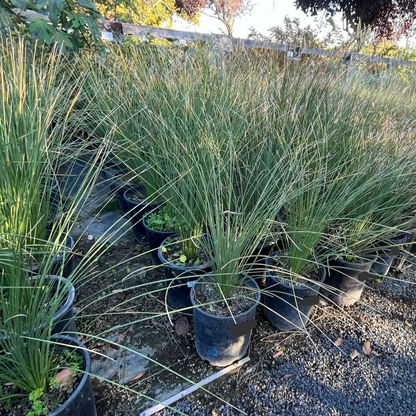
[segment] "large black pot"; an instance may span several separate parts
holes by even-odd
[[[389,272],[391,265],[396,257],[396,255],[392,253],[392,247],[399,245],[402,246],[405,244],[409,236],[408,234],[404,234],[400,238],[388,240],[387,242],[383,242],[379,243],[377,247],[378,251],[378,256],[376,260],[373,264],[371,268],[371,276],[377,278],[385,275]]]
[[[145,201],[141,202],[134,201],[129,198],[134,191],[134,189],[129,189],[124,192],[123,197],[127,204],[130,215],[131,222],[133,227],[133,231],[134,237],[136,241],[142,244],[147,243],[146,238],[146,232],[142,221],[144,213],[150,212],[154,210],[161,205],[162,201],[150,202],[150,203]]]
[[[46,277],[46,279],[50,279],[57,283],[58,285],[59,281],[61,285],[65,285],[67,288],[67,295],[64,303],[58,311],[54,314],[52,323],[53,327],[51,333],[52,334],[58,334],[66,332],[72,333],[77,331],[75,320],[74,318],[73,305],[75,298],[75,289],[73,285],[66,279],[60,276],[51,275]],[[38,276],[34,276],[30,278],[37,281],[39,278]]]
[[[75,338],[65,335],[56,335],[51,338],[51,341],[58,343],[53,348],[61,349],[66,348],[77,351],[84,358],[85,364],[84,373],[80,382],[77,388],[65,402],[48,416],[97,416],[91,382],[89,374],[91,370],[91,362],[89,354],[85,346]]]
[[[161,248],[165,242],[163,240],[157,252],[160,261],[163,266],[168,288],[167,289],[167,303],[171,308],[176,309],[188,308],[192,306],[190,295],[191,289],[187,284],[198,279],[203,275],[207,273],[211,270],[211,264],[209,263],[202,264],[197,266],[187,267],[178,266],[166,260],[163,256]]]
[[[253,289],[256,293],[256,300],[250,308],[246,311],[233,317],[229,316],[217,316],[207,313],[197,306],[195,302],[195,293],[197,293],[201,284],[214,281],[211,275],[206,275],[197,280],[193,285],[191,291],[191,300],[193,307],[194,328],[196,348],[199,355],[202,359],[209,361],[211,365],[218,366],[227,366],[240,359],[246,354],[248,348],[251,335],[251,329],[244,335],[238,337],[234,337],[230,330],[230,326],[235,323],[240,324],[247,321],[254,320],[257,306],[260,299],[260,295],[259,288],[256,282],[248,276],[243,276],[245,286]]]
[[[151,250],[152,264],[155,265],[161,265],[163,262],[159,259],[158,250],[163,242],[168,238],[174,236],[176,233],[176,231],[161,231],[155,230],[149,227],[146,223],[145,218],[143,218],[143,226],[144,226],[148,243]]]
[[[265,262],[266,266],[266,278],[264,294],[264,314],[274,327],[282,331],[287,331],[295,329],[302,329],[306,325],[312,310],[313,305],[303,302],[303,299],[310,296],[317,296],[319,292],[320,284],[324,281],[326,274],[325,268],[320,268],[319,271],[321,279],[315,283],[306,280],[301,284],[291,285],[287,279],[273,276],[269,269],[272,257],[268,257]],[[277,255],[279,253],[272,253],[271,256]]]
[[[368,273],[377,257],[376,255],[367,261],[360,263],[356,263],[338,259],[331,259],[328,264],[327,273],[324,284],[321,288],[320,291],[323,296],[336,304],[340,306],[347,306],[352,305],[357,302],[360,298],[365,285],[365,280],[360,280],[359,277],[361,273]]]

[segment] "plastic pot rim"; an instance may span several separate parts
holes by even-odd
[[[169,236],[163,241],[157,251],[159,259],[162,261],[163,265],[165,265],[171,268],[176,270],[186,272],[184,271],[197,270],[202,270],[207,268],[211,266],[211,262],[209,261],[205,263],[195,266],[178,266],[172,263],[165,259],[162,253],[161,249],[165,242],[168,238],[172,237],[173,236]]]
[[[140,202],[132,200],[128,197],[128,193],[134,192],[136,186],[137,187],[143,186],[143,184],[134,184],[134,186],[130,187],[130,188],[125,190],[123,194],[123,198],[128,202],[134,205],[141,205],[145,206],[154,205],[160,205],[164,202],[162,200],[154,201],[148,202],[150,201],[144,200]]]
[[[335,261],[340,262],[342,266],[349,267],[352,265],[355,266],[360,266],[354,268],[359,268],[374,262],[377,260],[378,256],[378,251],[376,251],[374,255],[373,254],[371,258],[365,258],[367,261],[359,263],[356,263],[341,259],[338,257],[329,258],[328,261]]]
[[[142,221],[144,228],[153,232],[161,234],[170,234],[171,237],[173,232],[174,233],[176,234],[179,232],[177,231],[164,231],[156,230],[148,226],[145,221],[145,216],[143,216]],[[168,235],[167,238],[169,237]]]
[[[265,261],[266,271],[266,276],[272,278],[276,280],[276,284],[279,284],[287,288],[310,289],[317,285],[318,285],[324,281],[326,277],[326,269],[324,266],[320,266],[317,271],[321,274],[321,279],[312,283],[308,284],[307,283],[303,283],[295,285],[290,285],[284,281],[289,279],[280,278],[279,276],[273,276],[267,268],[269,261],[279,253],[287,253],[287,249],[282,251],[277,251],[270,253],[270,255],[266,257]],[[302,278],[307,282],[310,282],[306,278]]]
[[[68,296],[66,301],[62,307],[53,315],[52,323],[57,321],[70,309],[74,302],[75,298],[75,288],[71,282],[67,279],[61,276],[53,275],[47,275],[44,279],[61,280],[63,284],[68,286]],[[40,278],[37,274],[34,276],[30,277],[30,280],[36,280]],[[46,324],[44,323],[41,325],[43,326]]]
[[[256,298],[253,304],[250,308],[245,311],[241,312],[240,314],[227,316],[219,316],[208,313],[203,310],[195,303],[193,295],[194,295],[194,289],[198,282],[211,274],[207,273],[207,275],[201,277],[192,284],[190,295],[191,302],[194,307],[199,310],[198,312],[206,316],[215,318],[221,320],[227,320],[234,318],[234,319],[247,314],[257,307],[260,301],[260,289],[256,281],[252,278],[246,274],[240,274],[243,278],[253,282],[255,286],[254,289],[256,293]]]

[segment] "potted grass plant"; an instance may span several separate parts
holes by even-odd
[[[256,309],[260,299],[260,290],[254,279],[247,275],[245,265],[252,255],[255,248],[262,240],[270,223],[275,216],[277,207],[281,206],[286,198],[289,187],[280,187],[281,179],[287,171],[288,158],[280,157],[272,170],[265,166],[264,174],[268,179],[264,181],[263,176],[259,177],[256,170],[245,187],[236,192],[235,185],[235,176],[243,168],[238,162],[238,144],[234,149],[231,141],[228,150],[222,154],[220,159],[212,158],[211,163],[205,162],[200,168],[205,179],[200,181],[200,191],[205,203],[205,219],[208,238],[202,243],[205,251],[210,257],[212,272],[201,277],[192,285],[191,298],[193,309],[196,349],[200,357],[217,366],[225,366],[243,357],[247,350],[255,319]],[[251,197],[254,191],[258,197],[256,207],[252,208]],[[257,186],[261,186],[262,192],[258,192]]]
[[[266,277],[264,295],[264,314],[275,327],[281,330],[303,329],[308,321],[314,303],[307,299],[317,299],[320,286],[326,276],[326,271],[324,265],[328,252],[320,245],[329,223],[343,208],[345,188],[342,183],[332,179],[336,176],[337,171],[329,168],[325,160],[328,156],[323,156],[321,150],[326,144],[322,141],[312,146],[304,143],[299,145],[298,160],[292,160],[293,166],[292,173],[297,180],[292,189],[293,196],[285,204],[285,223],[280,225],[282,229],[278,237],[283,243],[284,249],[273,253],[265,259],[266,269]]]
[[[201,178],[198,174],[198,170],[183,172],[179,170],[190,163],[183,158],[179,156],[167,166],[165,172],[167,178],[169,178],[170,186],[166,188],[164,195],[166,200],[165,209],[170,212],[169,216],[176,218],[177,235],[165,238],[158,248],[157,254],[164,270],[167,286],[166,298],[168,305],[175,309],[187,308],[191,307],[190,292],[189,284],[210,270],[210,259],[202,245],[206,237],[203,232],[204,217],[205,213],[201,205],[201,195],[197,188]]]
[[[344,306],[352,305],[359,300],[372,266],[377,260],[380,242],[389,241],[396,238],[411,228],[413,224],[411,212],[414,206],[412,194],[414,187],[414,165],[398,163],[398,158],[391,157],[379,146],[367,150],[363,159],[364,163],[357,172],[361,172],[355,184],[348,187],[353,196],[348,201],[343,216],[333,222],[330,228],[332,236],[332,252],[338,252],[328,263],[328,270],[325,286],[321,288],[321,293],[336,304]]]
[[[90,382],[88,377],[89,365],[88,353],[78,340],[60,335],[51,341],[53,334],[76,331],[72,308],[75,293],[73,285],[67,280],[61,277],[48,275],[45,267],[39,276],[31,277],[26,267],[28,262],[24,259],[22,245],[0,251],[0,261],[2,272],[0,280],[0,410],[14,412],[20,411],[27,415],[44,414],[61,415],[65,414],[96,415]],[[52,262],[60,248],[45,252],[46,262]],[[61,377],[65,372],[66,380],[64,384]],[[59,346],[55,349],[54,342],[58,342]]]

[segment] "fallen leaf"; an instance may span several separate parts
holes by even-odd
[[[189,331],[190,327],[188,320],[186,317],[181,317],[183,318],[178,319],[175,324],[175,330],[178,336],[185,335]]]
[[[368,341],[366,341],[362,346],[363,351],[366,356],[370,355],[371,351],[370,342]]]
[[[144,372],[142,372],[140,373],[128,381],[133,381],[141,378],[144,374]]]
[[[274,359],[278,358],[279,356],[283,354],[283,351],[281,350],[279,351],[275,354],[273,356]]]
[[[113,294],[114,292],[115,294],[116,299],[123,300],[125,299],[128,293],[127,291],[123,291],[122,289],[116,289],[118,290],[113,290]]]
[[[353,361],[358,355],[358,352],[355,350],[353,350],[350,355],[350,357]]]
[[[359,318],[361,322],[364,322],[365,320],[361,315]]]
[[[282,379],[287,379],[292,377],[296,374],[286,374],[282,376]]]
[[[377,283],[381,283],[382,280],[378,278],[377,278],[373,280]]]
[[[220,416],[217,412],[213,411],[212,410],[212,415],[210,416]]]
[[[74,380],[75,376],[75,374],[73,370],[68,368],[69,369],[66,369],[62,370],[55,374],[54,378],[56,382],[56,385],[59,386],[60,392],[63,387],[67,387],[71,386]]]
[[[340,347],[342,345],[343,341],[343,339],[342,338],[338,338],[333,342],[335,346]]]
[[[403,321],[405,322],[405,324],[411,328],[413,327],[412,323],[407,320]]]
[[[136,312],[132,309],[130,308],[126,310],[126,312],[133,313],[134,313]]]

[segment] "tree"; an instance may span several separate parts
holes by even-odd
[[[206,7],[214,12],[214,17],[221,21],[226,28],[228,36],[232,39],[234,23],[236,18],[241,17],[250,13],[252,9],[253,5],[251,0],[206,0]]]
[[[272,42],[294,46],[313,47],[325,48],[326,47],[337,47],[342,45],[344,41],[342,34],[342,29],[336,25],[332,18],[329,18],[319,29],[313,28],[309,25],[305,27],[301,27],[300,19],[294,18],[292,19],[286,15],[283,23],[283,27],[277,26],[273,27],[268,30],[270,34],[269,36],[265,36],[258,32],[252,27],[248,36],[248,38],[254,39],[260,42],[270,41]],[[323,32],[327,32],[324,37],[320,36]]]
[[[378,36],[390,39],[394,37],[408,34],[412,29],[412,24],[416,17],[416,0],[295,0],[295,6],[304,12],[313,15],[325,10],[333,16],[336,12],[342,12],[349,26],[356,32],[360,26],[362,29],[369,28]]]
[[[2,16],[2,25],[6,24],[22,31],[33,39],[39,39],[48,45],[52,45],[57,44],[63,52],[70,50],[77,52],[82,48],[86,46],[91,46],[100,39],[100,33],[97,24],[97,20],[100,15],[91,0],[34,0],[30,1],[20,0],[0,0],[0,16]],[[44,18],[34,17],[29,21],[23,12],[32,11],[42,14]]]
[[[106,20],[113,20],[138,24],[149,26],[160,26],[164,23],[171,21],[173,15],[177,14],[186,20],[195,22],[198,18],[200,9],[205,6],[206,0],[166,0],[162,1],[158,0],[94,0],[98,10]]]

